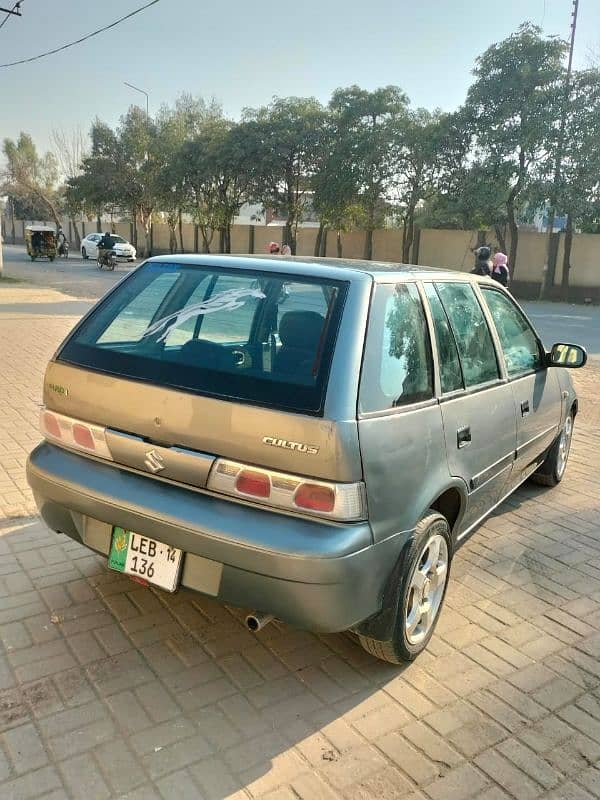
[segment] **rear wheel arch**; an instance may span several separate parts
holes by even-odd
[[[436,510],[444,516],[448,522],[451,533],[455,533],[458,521],[461,517],[465,502],[464,496],[457,487],[450,487],[440,494],[434,501],[429,504],[429,508]]]

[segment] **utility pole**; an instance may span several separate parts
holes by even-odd
[[[554,175],[548,212],[546,252],[546,261],[540,289],[539,300],[545,299],[553,287],[556,268],[556,259],[557,253],[553,253],[553,232],[561,174],[566,122],[571,84],[573,57],[579,0],[572,0],[573,9],[571,15],[571,30],[568,61],[558,135]]]

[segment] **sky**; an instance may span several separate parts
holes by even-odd
[[[464,101],[475,59],[492,43],[507,37],[526,19],[542,27],[545,33],[568,37],[572,0],[367,0],[303,0],[295,3],[189,0],[161,0],[157,4],[110,31],[56,55],[28,64],[0,70],[0,138],[16,138],[22,129],[32,134],[40,152],[51,146],[51,130],[70,132],[79,127],[86,133],[96,115],[113,126],[132,103],[146,104],[144,97],[124,85],[124,80],[150,92],[150,114],[164,103],[171,103],[183,91],[219,101],[228,115],[238,117],[242,108],[265,105],[275,96],[314,96],[326,104],[334,88],[356,84],[368,89],[390,84],[400,85],[415,106],[453,110]],[[21,18],[11,17],[0,31],[0,63],[25,58],[68,42],[109,23],[141,5],[148,0],[23,0]],[[574,67],[589,66],[593,52],[600,52],[600,1],[580,0]]]

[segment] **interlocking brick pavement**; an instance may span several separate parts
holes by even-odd
[[[30,511],[30,497],[20,474],[26,452],[37,439],[36,420],[43,364],[77,316],[63,312],[63,298],[45,299],[64,313],[42,317],[31,311],[0,315],[0,355],[6,371],[1,419],[3,480],[18,497],[3,505],[0,532],[0,798],[159,798],[299,800],[485,799],[600,798],[600,436],[593,416],[598,367],[576,375],[584,399],[566,479],[554,490],[523,486],[456,555],[445,609],[429,649],[413,664],[400,668],[375,661],[346,636],[318,636],[273,623],[255,636],[244,630],[242,612],[185,591],[172,595],[145,589],[106,569],[103,559],[47,529],[36,517],[9,518]]]

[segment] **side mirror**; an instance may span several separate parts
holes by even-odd
[[[558,343],[553,345],[551,351],[548,355],[547,362],[548,366],[556,366],[568,368],[579,368],[584,366],[587,361],[587,353],[585,349],[579,345],[563,343]]]

